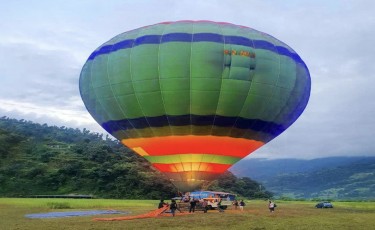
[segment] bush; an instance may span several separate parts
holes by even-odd
[[[47,206],[52,209],[67,209],[71,208],[69,203],[67,202],[50,202],[46,204],[48,205]]]

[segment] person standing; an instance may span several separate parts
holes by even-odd
[[[233,204],[234,210],[238,210],[237,209],[239,205],[238,201],[236,200],[234,200],[232,204]]]
[[[172,201],[171,199],[170,210],[173,217],[175,216],[176,209],[178,209],[176,201],[173,199]]]
[[[274,212],[275,205],[273,201],[269,200],[269,202],[268,207],[271,213]]]
[[[222,201],[222,199],[220,199],[217,205],[217,207],[219,211],[220,212],[224,212],[224,210],[221,203]]]
[[[190,206],[189,213],[193,212],[194,214],[195,210],[196,204],[196,201],[193,197],[190,201]]]
[[[242,199],[239,203],[239,207],[242,212],[244,209],[245,203]]]
[[[207,201],[203,199],[202,201],[202,205],[201,203],[204,213],[207,213],[208,207],[208,202]]]

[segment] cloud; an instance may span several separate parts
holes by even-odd
[[[28,102],[22,102],[11,100],[6,100],[0,99],[0,114],[7,114],[9,118],[23,119],[44,124],[77,128],[81,129],[86,128],[94,132],[105,133],[105,132],[86,111],[80,99],[81,98],[74,98],[74,97],[69,100],[72,104],[71,108],[68,107],[62,108],[58,106],[48,106],[30,103]]]
[[[372,43],[375,36],[375,17],[372,11],[375,7],[375,1],[358,0],[306,1],[289,0],[280,2],[255,0],[249,1],[235,0],[228,2],[216,0],[198,1],[185,0],[177,1],[109,1],[104,3],[100,1],[47,1],[46,2],[10,1],[1,3],[0,28],[2,35],[0,39],[0,115],[30,120],[37,122],[72,127],[85,127],[96,131],[105,132],[93,120],[85,109],[79,95],[78,82],[80,71],[86,59],[94,49],[116,35],[126,31],[160,22],[181,20],[185,19],[223,21],[246,26],[265,32],[281,40],[296,50],[309,67],[312,81],[312,89],[309,103],[304,113],[289,129],[250,156],[255,157],[284,158],[288,157],[311,158],[322,156],[353,155],[375,155],[375,143],[373,139],[375,127],[375,93],[373,89],[375,84],[375,66],[373,62],[375,55],[375,47]]]

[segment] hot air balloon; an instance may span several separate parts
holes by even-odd
[[[132,150],[147,159],[155,168],[159,170],[181,191],[190,191],[216,178],[237,162],[276,137],[294,123],[306,107],[310,94],[311,82],[308,68],[296,52],[287,45],[271,36],[248,27],[226,23],[206,21],[178,21],[161,23],[129,31],[114,37],[96,49],[89,57],[82,69],[79,84],[81,97],[87,109],[94,119],[108,132]]]

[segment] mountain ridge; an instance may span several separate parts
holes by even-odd
[[[357,156],[353,157],[347,156],[342,157],[334,157],[318,158],[309,160],[295,159],[279,159],[271,160],[255,158],[253,159],[246,159],[233,166],[230,171],[238,177],[245,176],[250,177],[264,184],[267,188],[277,196],[284,197],[308,199],[322,197],[329,199],[345,199],[349,200],[354,199],[375,200],[375,157],[369,156]]]

